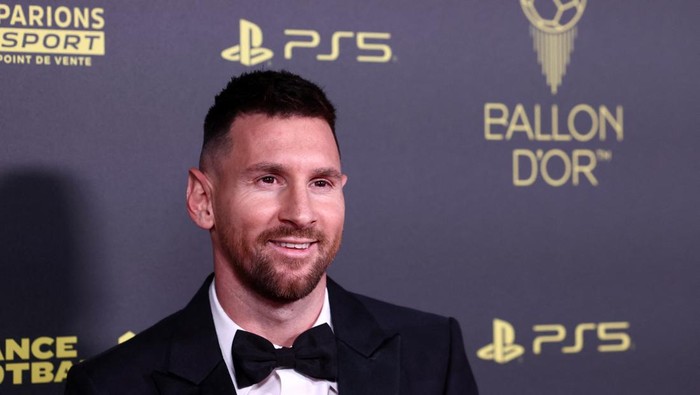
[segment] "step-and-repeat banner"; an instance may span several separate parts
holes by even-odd
[[[183,206],[187,169],[197,164],[203,118],[214,97],[231,76],[253,69],[288,69],[322,85],[339,110],[338,133],[349,182],[346,187],[347,214],[343,246],[330,274],[346,288],[400,304],[459,318],[468,355],[483,394],[695,394],[700,390],[700,314],[700,174],[699,2],[693,1],[347,1],[98,1],[0,1],[0,394],[57,394],[70,366],[132,336],[186,303],[212,268],[209,235],[191,224]]]

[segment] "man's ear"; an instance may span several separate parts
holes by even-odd
[[[212,186],[207,176],[197,168],[191,168],[188,173],[188,181],[186,195],[186,204],[189,215],[196,225],[207,230],[211,229],[215,223],[214,219],[212,199]]]

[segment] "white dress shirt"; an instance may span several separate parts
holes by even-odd
[[[239,388],[236,382],[231,349],[236,330],[244,330],[235,323],[225,312],[220,304],[215,289],[215,278],[209,289],[209,300],[218,340],[223,359],[226,364],[237,394],[242,395],[338,395],[337,383],[308,377],[301,374],[292,369],[284,368],[275,369],[268,377],[259,383],[245,388]],[[317,326],[326,323],[332,328],[328,292],[326,288],[324,302],[320,314],[313,326]],[[273,345],[277,348],[281,346]]]

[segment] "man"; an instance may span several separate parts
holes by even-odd
[[[477,394],[477,388],[464,351],[459,326],[454,319],[418,312],[350,293],[326,277],[326,271],[339,248],[344,220],[343,188],[348,178],[341,172],[340,155],[335,133],[335,111],[320,87],[288,72],[259,71],[235,77],[217,97],[207,116],[199,169],[190,169],[187,190],[187,209],[193,221],[211,234],[215,271],[186,307],[127,342],[97,357],[75,366],[69,374],[66,394],[339,394],[343,395],[394,394]]]

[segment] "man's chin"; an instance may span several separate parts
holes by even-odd
[[[314,291],[324,277],[327,266],[321,267],[301,262],[287,262],[287,264],[282,266],[284,270],[277,270],[273,273],[258,273],[254,275],[252,279],[254,292],[255,291],[265,298],[276,303],[291,303],[304,298]]]
[[[308,280],[304,281],[279,281],[279,286],[271,288],[270,287],[258,288],[258,292],[267,299],[275,303],[284,304],[292,303],[305,298],[315,290],[319,283],[320,279],[312,281]]]

